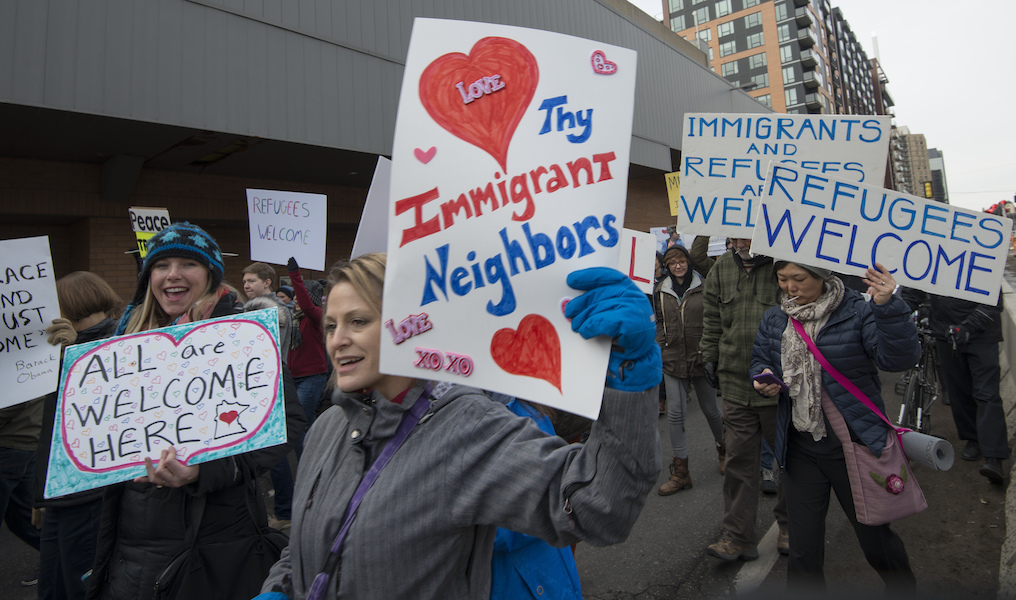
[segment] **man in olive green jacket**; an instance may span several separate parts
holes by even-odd
[[[704,328],[699,347],[705,364],[705,373],[723,397],[723,420],[725,427],[726,462],[723,487],[725,508],[723,524],[725,532],[719,541],[707,548],[710,555],[726,560],[752,560],[758,557],[757,545],[759,538],[756,526],[760,478],[761,440],[764,435],[771,447],[775,441],[777,399],[762,396],[754,390],[749,375],[753,345],[759,324],[765,311],[776,304],[778,287],[773,270],[773,261],[770,257],[752,256],[750,252],[751,239],[733,239],[731,251],[718,257],[710,269],[704,285]],[[783,487],[780,483],[774,514],[780,527],[778,550],[783,554],[790,552],[786,530],[787,516]]]

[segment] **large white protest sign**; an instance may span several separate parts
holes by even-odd
[[[750,239],[762,194],[762,185],[771,162],[871,186],[882,186],[890,139],[890,117],[858,115],[695,114],[685,113],[680,187],[679,222],[683,233]]]
[[[286,265],[289,257],[294,257],[302,268],[323,271],[325,262],[327,223],[327,199],[325,195],[271,190],[247,189],[247,199],[250,234],[251,258],[256,261]]]
[[[386,373],[458,382],[524,398],[593,418],[597,417],[604,379],[609,352],[609,339],[582,340],[562,314],[561,302],[580,293],[566,285],[567,273],[590,266],[617,266],[627,188],[636,63],[634,51],[593,41],[542,31],[482,23],[416,19],[408,52],[393,149],[389,227],[381,369]]]
[[[0,379],[7,388],[0,396],[0,408],[31,400],[54,391],[57,387],[60,352],[59,348],[48,344],[45,329],[60,314],[48,236],[0,241],[0,313],[3,322],[0,331]]]
[[[48,498],[128,480],[145,474],[144,458],[149,457],[157,464],[162,450],[174,446],[179,461],[191,465],[287,442],[278,332],[278,314],[275,308],[170,327],[67,347],[64,357],[44,495]]]
[[[388,203],[390,192],[391,166],[391,160],[383,156],[379,156],[369,190],[366,199],[350,256],[354,258],[372,252],[385,252],[387,248],[388,226]]]
[[[1008,253],[1012,221],[1008,218],[982,213],[873,186],[862,185],[804,170],[773,164],[767,179],[752,242],[752,252],[848,274],[862,275],[875,261],[890,269],[897,283],[932,293],[994,305],[997,301]]]

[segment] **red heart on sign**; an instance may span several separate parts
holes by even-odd
[[[560,342],[556,331],[550,321],[539,315],[531,314],[522,318],[517,330],[506,328],[497,331],[491,341],[491,355],[495,362],[508,373],[533,377],[547,381],[561,391],[561,353]]]
[[[457,137],[484,150],[494,158],[505,172],[508,149],[513,135],[526,109],[534,96],[539,78],[539,70],[536,59],[525,46],[511,39],[496,37],[485,37],[472,46],[469,56],[462,53],[448,53],[436,59],[425,68],[420,78],[419,92],[422,104],[433,119],[442,127]],[[469,95],[473,89],[480,95]]]
[[[219,419],[229,425],[238,418],[238,412],[234,410],[226,412],[219,414]]]

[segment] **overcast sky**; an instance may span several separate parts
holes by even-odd
[[[872,35],[877,36],[878,58],[889,80],[888,89],[895,102],[896,125],[925,135],[928,146],[943,152],[951,204],[979,210],[1016,194],[1016,80],[1016,0],[982,0],[964,3],[953,0],[831,0],[832,7],[838,6],[870,58],[875,57]],[[662,16],[661,0],[636,0],[632,3],[658,20]]]

